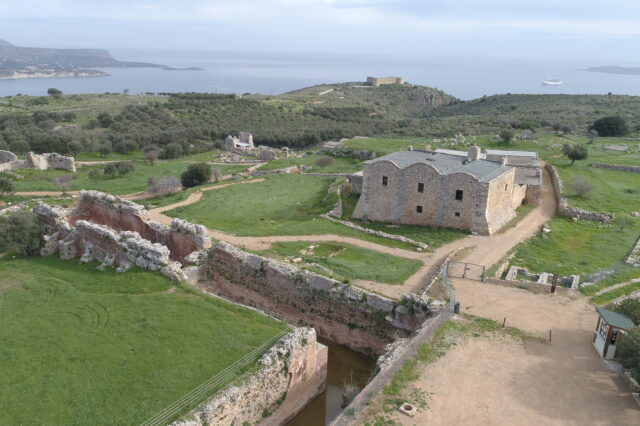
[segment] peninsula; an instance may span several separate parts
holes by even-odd
[[[107,50],[99,49],[64,49],[44,48],[22,47],[16,46],[0,38],[0,79],[62,77],[76,77],[107,76],[108,74],[95,68],[149,67],[154,68],[163,68],[163,65],[139,62],[127,62],[114,59]]]

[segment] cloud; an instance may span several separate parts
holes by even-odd
[[[505,46],[509,40],[532,45],[539,39],[557,38],[558,44],[577,43],[583,39],[581,47],[586,51],[589,40],[636,41],[640,35],[640,8],[636,0],[616,0],[615,4],[592,0],[482,0],[325,0],[109,0],[0,0],[0,27],[15,34],[2,32],[0,36],[9,40],[19,35],[27,42],[60,26],[73,29],[49,35],[42,41],[67,39],[69,44],[78,43],[78,30],[82,35],[82,41],[93,40],[99,47],[111,43],[150,47],[150,43],[206,47],[205,40],[215,39],[219,45],[235,48],[263,47],[267,44],[278,50],[334,46],[335,50],[356,50],[375,45],[381,50],[395,51],[399,42],[407,52],[417,48],[438,47],[438,43],[449,46],[456,41],[460,51],[474,51],[474,45],[486,50],[492,44]],[[109,37],[109,28],[114,30]]]

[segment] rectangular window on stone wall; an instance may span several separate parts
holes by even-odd
[[[421,205],[417,205],[416,208],[416,212],[418,213],[422,213],[423,211],[423,207]]]
[[[505,191],[509,190],[508,189],[508,184],[505,184]]]
[[[419,193],[423,193],[424,191],[424,183],[418,183],[418,191]]]
[[[455,199],[458,200],[463,200],[463,190],[456,190]]]
[[[383,186],[387,186],[388,184],[388,178],[387,176],[383,176],[382,179],[382,184]]]
[[[455,212],[455,217],[460,217],[460,212]]]

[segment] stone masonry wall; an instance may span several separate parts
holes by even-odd
[[[34,168],[39,170],[56,169],[61,169],[73,172],[76,172],[75,159],[72,157],[65,156],[55,153],[35,154],[32,152],[27,153],[27,162],[26,160],[27,167]]]
[[[593,162],[592,167],[599,168],[611,169],[612,170],[628,172],[636,173],[640,173],[640,166],[632,166],[612,164],[600,163],[594,163]]]
[[[225,242],[219,242],[209,253],[207,278],[199,282],[198,286],[206,290],[225,292],[248,301],[253,305],[276,311],[292,321],[314,327],[321,336],[359,351],[367,353],[382,353],[386,344],[398,337],[413,331],[428,317],[433,314],[434,308],[430,303],[413,294],[406,295],[400,303],[358,288],[279,262],[256,255],[243,252]]]
[[[267,352],[258,362],[258,371],[244,378],[240,384],[228,387],[218,393],[195,409],[186,417],[195,419],[175,422],[172,426],[231,425],[256,424],[278,425],[285,424],[326,388],[326,382],[328,350],[326,346],[317,343],[315,330],[308,328],[297,328],[286,335]]]
[[[513,195],[513,177],[515,172],[511,169],[495,180],[495,184],[482,182],[467,173],[455,173],[442,175],[430,165],[419,163],[400,169],[391,161],[379,161],[372,163],[365,163],[365,168],[361,195],[353,215],[354,218],[393,223],[462,229],[482,234],[491,234],[515,216],[512,199]],[[456,190],[463,190],[462,200],[456,199]],[[424,184],[424,192],[418,192],[419,182]],[[383,176],[387,176],[387,185],[382,184]],[[423,209],[420,213],[418,205]]]
[[[79,220],[84,220],[108,226],[118,231],[129,231],[136,232],[143,238],[155,243],[159,243],[168,247],[171,259],[185,264],[185,258],[192,252],[207,249],[211,243],[206,228],[200,225],[195,225],[180,219],[174,219],[169,226],[150,220],[147,211],[140,205],[111,195],[96,191],[83,191],[79,197],[75,209],[71,214],[69,220],[72,225]]]
[[[579,220],[584,220],[601,222],[606,223],[611,222],[614,218],[613,214],[602,212],[595,212],[586,210],[571,206],[566,200],[563,195],[564,191],[564,187],[561,179],[556,169],[553,165],[547,164],[546,167],[550,174],[552,182],[558,203],[558,213],[561,215],[570,217]]]

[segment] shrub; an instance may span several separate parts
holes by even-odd
[[[187,188],[197,186],[207,182],[211,179],[212,174],[212,170],[209,164],[203,163],[198,163],[196,164],[189,165],[186,171],[182,173],[181,178],[181,182],[183,187]]]
[[[575,143],[568,143],[563,145],[562,151],[565,156],[572,160],[570,165],[573,165],[577,160],[581,160],[586,159],[588,155],[588,151],[586,147],[582,145]]]
[[[52,179],[52,181],[60,190],[64,195],[68,191],[70,182],[78,176],[74,175],[62,175]]]
[[[607,117],[604,117],[595,121],[591,127],[593,129],[597,131],[599,135],[604,137],[611,136],[623,136],[629,133],[629,129],[625,119],[619,116],[611,116]]]
[[[318,167],[323,168],[328,166],[332,164],[334,160],[330,157],[322,157],[317,160],[316,161],[315,163]]]
[[[10,179],[5,177],[0,177],[0,197],[14,192],[15,190],[15,186],[14,182]]]
[[[88,172],[88,175],[89,179],[93,180],[97,180],[98,179],[103,175],[103,171],[102,169],[94,168]]]
[[[637,379],[640,379],[640,326],[636,326],[626,331],[617,347],[616,355],[624,366],[630,370],[632,375]]]
[[[570,189],[574,192],[577,197],[583,199],[587,198],[589,193],[593,189],[593,185],[582,177],[576,177],[570,185]]]
[[[64,93],[60,90],[56,88],[50,88],[47,90],[47,94],[52,97],[55,98],[60,98],[63,94]]]
[[[113,178],[115,178],[117,174],[119,176],[123,176],[135,170],[135,168],[132,162],[120,161],[121,162],[112,163],[105,166],[103,171],[105,175],[109,175]]]
[[[159,156],[160,159],[174,159],[179,157],[183,154],[183,149],[181,145],[177,143],[168,144],[160,151]]]
[[[145,151],[145,158],[149,163],[150,165],[154,165],[157,160],[159,157],[159,151],[157,150],[149,150]]]
[[[500,139],[499,143],[502,145],[510,145],[512,142],[514,137],[514,133],[512,130],[508,129],[504,129],[500,131],[498,135]]]
[[[38,222],[34,213],[27,211],[15,213],[9,216],[0,216],[0,252],[10,250],[19,252],[24,256],[28,256],[36,254],[41,244],[43,232],[41,226]]]
[[[640,325],[640,299],[631,298],[623,301],[616,306],[611,307],[611,309],[628,317],[636,324]]]
[[[159,179],[152,177],[148,179],[148,192],[156,196],[165,196],[181,190],[182,186],[180,182],[177,177],[171,176],[167,176]]]

